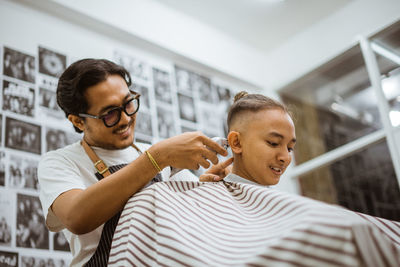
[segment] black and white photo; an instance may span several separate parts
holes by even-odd
[[[3,80],[3,92],[2,96],[3,100],[3,110],[11,111],[15,113],[32,117],[34,116],[35,106],[35,92],[33,88],[30,88],[24,85],[19,84],[9,81]]]
[[[11,244],[11,226],[8,221],[7,221],[5,216],[1,215],[0,216],[0,245],[3,246],[10,246]],[[0,266],[2,266],[1,264]]]
[[[3,74],[7,76],[28,82],[35,83],[36,70],[35,67],[35,57],[7,47],[4,47],[3,52]]]
[[[58,105],[57,102],[56,96],[56,92],[50,89],[46,89],[41,87],[39,89],[39,104],[41,112],[46,113],[44,114],[51,117],[60,118],[64,118],[64,113]]]
[[[16,252],[4,251],[0,251],[0,266],[3,267],[17,267],[19,266],[18,261],[18,253]]]
[[[133,91],[140,93],[140,109],[150,109],[150,99],[149,88],[146,86],[141,85],[139,84],[135,84],[133,88],[132,87]]]
[[[234,93],[228,88],[223,86],[217,85],[213,85],[214,91],[218,92],[217,93],[218,99],[218,104],[216,107],[216,111],[223,119],[223,127],[224,135],[228,135],[228,127],[226,121],[226,115],[228,112],[229,108],[233,102],[233,97]]]
[[[167,103],[172,103],[172,96],[170,82],[170,77],[168,72],[161,70],[157,68],[153,68],[153,80],[155,96],[156,100],[161,101]]]
[[[45,75],[39,75],[37,78],[38,82],[38,86],[47,89],[52,89],[55,93],[57,86],[58,82],[58,78],[53,77]]]
[[[4,246],[9,247],[11,246],[12,232],[12,225],[13,203],[13,199],[11,196],[12,193],[4,189],[0,189],[0,246]],[[0,266],[2,266],[1,263]]]
[[[195,73],[191,73],[191,82],[193,90],[198,92],[200,100],[205,101],[203,102],[213,103],[215,102],[213,92],[211,88],[211,80],[207,77],[199,75]]]
[[[221,114],[217,113],[215,107],[214,109],[213,105],[207,104],[209,105],[204,105],[205,103],[202,104],[200,108],[200,112],[202,125],[203,130],[207,130],[206,131],[220,134],[222,131],[222,126],[223,122],[226,117],[222,117]]]
[[[21,267],[66,267],[70,264],[69,263],[68,261],[64,259],[60,259],[52,257],[42,257],[27,255],[21,255]]]
[[[163,107],[157,107],[157,113],[158,125],[159,137],[162,138],[166,138],[171,137],[175,135],[175,130],[174,119],[172,110],[169,109],[169,110]]]
[[[68,242],[63,233],[64,232],[55,232],[53,236],[53,242],[54,250],[63,251],[70,251],[69,243]]]
[[[181,126],[181,133],[189,132],[193,132],[198,130],[197,129],[184,126]]]
[[[2,139],[3,136],[2,127],[3,117],[1,113],[0,115],[0,145],[2,145],[2,143],[3,137]]]
[[[6,119],[5,133],[6,131],[5,142],[5,146],[9,148],[16,149],[37,154],[41,154],[41,126],[8,117]]]
[[[230,103],[233,102],[233,94],[229,88],[222,86],[213,84],[213,90],[217,92],[217,96],[218,102],[226,102]]]
[[[43,249],[49,249],[49,233],[45,225],[44,216],[42,211],[40,202],[38,197],[29,195],[19,194],[18,192],[17,197],[17,206],[16,229],[16,243],[18,247],[30,248]]]
[[[78,134],[76,134],[68,132],[62,130],[49,127],[46,127],[46,151],[55,150],[73,143],[79,140],[80,138]]]
[[[175,65],[175,76],[177,91],[180,92],[192,93],[191,80],[191,72],[187,70]]]
[[[5,160],[5,155],[4,151],[0,151],[0,186],[5,186],[5,171],[6,167],[5,164],[6,158]]]
[[[61,54],[46,48],[40,46],[38,47],[39,61],[39,73],[45,74],[54,77],[60,77],[60,76],[65,69],[66,67],[66,55]]]
[[[135,132],[149,136],[153,136],[152,125],[152,121],[151,114],[149,114],[144,112],[140,112],[139,110],[137,117],[135,129]]]
[[[12,234],[12,224],[14,217],[12,216],[13,214],[14,208],[15,206],[13,205],[15,200],[14,195],[14,193],[12,193],[8,190],[4,189],[0,189],[0,246],[10,247],[11,246]]]
[[[120,51],[114,51],[114,62],[117,64],[121,65],[125,68],[126,68],[132,77],[134,84],[137,79],[141,80],[146,81],[148,80],[149,72],[149,66],[145,62]]]
[[[10,157],[8,172],[9,174],[9,180],[8,185],[13,188],[23,188],[37,190],[39,189],[38,185],[37,170],[38,160],[27,158],[19,155],[15,155],[11,154]]]
[[[187,121],[195,122],[197,121],[196,118],[195,103],[193,97],[191,97],[178,93],[178,98],[179,108],[180,118],[184,120],[189,120]]]
[[[151,145],[152,143],[152,139],[148,137],[146,138],[139,137],[135,135],[135,142],[138,142],[147,144]]]

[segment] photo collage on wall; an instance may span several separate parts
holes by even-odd
[[[68,266],[71,258],[67,242],[62,233],[50,233],[46,227],[39,199],[39,186],[37,176],[37,168],[41,155],[46,152],[74,142],[80,139],[79,135],[74,133],[72,127],[66,128],[65,116],[57,104],[56,97],[57,80],[67,65],[67,56],[39,45],[36,53],[31,54],[4,45],[1,49],[1,73],[0,140],[0,266]]]
[[[115,51],[113,60],[117,63],[125,67],[130,73],[133,85],[131,89],[141,94],[140,101],[140,109],[138,113],[137,118],[135,133],[136,140],[141,142],[150,143],[176,135],[188,131],[200,131],[209,137],[222,136],[226,136],[226,117],[227,111],[232,102],[233,91],[226,86],[219,85],[213,83],[211,78],[176,64],[169,68],[148,65],[142,60],[131,55],[120,51]]]
[[[49,151],[57,149],[80,140],[82,136],[76,133],[57,103],[56,92],[58,78],[69,64],[67,55],[39,44],[35,53],[30,53],[6,46],[1,46],[1,71],[0,88],[2,92],[0,102],[0,266],[68,266],[71,258],[68,243],[62,233],[51,233],[46,228],[39,198],[39,185],[37,177],[37,168],[41,155]],[[140,108],[137,116],[135,132],[135,140],[139,142],[152,143],[188,131],[201,131],[209,137],[225,136],[224,127],[227,109],[234,93],[227,87],[214,84],[210,77],[171,63],[167,65],[152,64],[131,54],[115,50],[111,59],[128,70],[132,78],[131,90],[140,93]]]

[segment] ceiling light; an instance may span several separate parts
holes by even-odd
[[[398,82],[397,77],[388,77],[390,78],[383,79],[381,83],[382,84],[382,88],[385,95],[388,100],[395,98],[400,95],[400,85]]]
[[[389,114],[390,120],[393,127],[395,127],[400,126],[400,111],[390,111]]]

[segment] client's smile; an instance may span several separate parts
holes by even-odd
[[[279,174],[282,174],[284,170],[284,168],[282,168],[270,166],[270,170],[271,169],[275,172]]]

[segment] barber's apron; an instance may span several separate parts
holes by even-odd
[[[96,267],[107,266],[110,251],[111,247],[112,238],[120,216],[122,210],[121,210],[106,222],[104,225],[99,243],[96,250],[94,254],[86,264],[85,267]],[[109,172],[101,174],[98,172],[94,173],[99,181],[107,176],[107,174],[116,172],[128,164],[121,164],[119,165],[115,165],[108,168]],[[148,186],[156,182],[163,181],[159,172],[146,186]],[[137,150],[139,154],[143,153],[134,145],[132,146]],[[88,146],[84,149],[87,151]],[[93,150],[89,152],[94,153]]]

